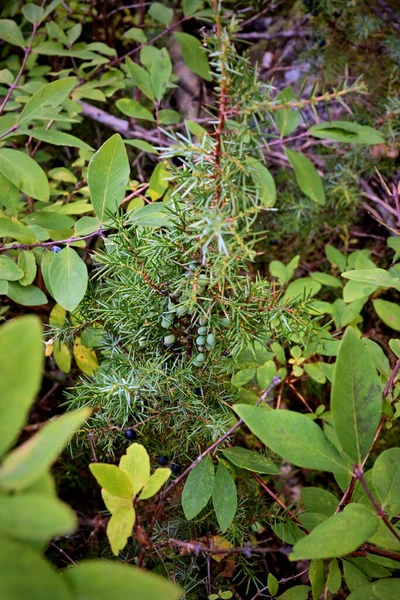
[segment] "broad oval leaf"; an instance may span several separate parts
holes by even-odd
[[[59,106],[69,95],[76,83],[76,77],[68,77],[63,79],[58,79],[55,81],[44,85],[36,92],[33,95],[25,105],[16,122],[20,124],[24,122],[39,118],[49,109]]]
[[[45,424],[39,432],[26,442],[21,445],[6,457],[0,468],[0,489],[13,490],[20,490],[29,486],[42,477],[47,471],[76,430],[90,415],[90,409],[85,408],[63,415]]]
[[[292,552],[289,556],[290,560],[316,559],[329,558],[344,556],[354,551],[372,535],[376,530],[378,526],[378,517],[367,508],[361,505],[352,503],[346,506],[344,510],[330,517],[325,521],[319,525],[307,536],[298,541],[294,546]]]
[[[168,468],[157,468],[153,474],[150,477],[147,484],[142,490],[139,496],[139,500],[144,500],[150,498],[159,492],[159,491],[164,484],[169,478],[171,474],[171,470]]]
[[[78,367],[84,374],[90,376],[97,370],[99,366],[96,354],[94,350],[86,346],[81,342],[81,338],[77,337],[74,342],[73,352],[75,361]]]
[[[20,284],[24,286],[32,284],[32,283],[35,278],[37,270],[35,256],[33,252],[25,250],[23,250],[19,253],[18,260],[18,264],[19,268],[23,271],[23,277],[19,280]]]
[[[8,43],[21,47],[24,47],[25,43],[24,38],[18,26],[14,20],[8,19],[0,19],[0,38]]]
[[[48,303],[47,298],[45,294],[37,287],[33,285],[22,286],[19,282],[8,282],[7,296],[15,302],[24,306],[40,306]]]
[[[16,262],[9,257],[5,255],[0,255],[0,279],[10,281],[16,281],[21,279],[24,275],[24,271],[17,266]]]
[[[54,130],[49,130],[36,128],[34,129],[29,129],[23,130],[19,129],[19,132],[41,141],[58,146],[68,146],[75,147],[86,150],[93,151],[93,148],[88,144],[84,142],[77,137],[68,133]]]
[[[277,126],[281,134],[284,136],[288,135],[296,129],[300,123],[301,118],[299,112],[289,106],[281,109],[277,110],[276,115]],[[289,103],[296,100],[296,96],[292,87],[291,86],[281,91],[275,98],[275,102],[279,104]]]
[[[294,170],[295,176],[298,184],[302,192],[319,205],[325,205],[325,195],[321,178],[311,161],[305,156],[293,150],[285,149],[285,153]]]
[[[206,53],[200,41],[195,37],[189,34],[181,32],[174,33],[174,35],[179,45],[185,64],[195,73],[207,81],[211,81],[212,77]]]
[[[54,600],[72,600],[70,591],[63,578],[38,552],[33,550],[25,543],[18,542],[4,537],[0,537],[0,563],[1,567],[0,588],[0,598],[10,600],[19,600],[23,599],[36,600],[43,600],[47,598]]]
[[[378,457],[372,469],[372,482],[380,503],[384,511],[389,513],[392,516],[400,512],[400,448],[389,448],[381,453]]]
[[[373,301],[374,307],[378,315],[387,326],[397,331],[400,331],[400,307],[398,304],[384,300],[377,299]]]
[[[210,457],[207,455],[189,474],[184,487],[182,495],[182,505],[186,519],[190,520],[197,516],[200,512],[207,504],[213,492],[214,480],[214,466]]]
[[[288,461],[296,465],[307,468],[330,471],[336,473],[348,472],[347,463],[331,443],[317,424],[302,414],[286,410],[271,410],[267,411],[261,407],[245,405],[235,405],[234,410],[239,415],[254,434],[268,447]]]
[[[267,169],[262,162],[252,157],[247,157],[246,162],[250,175],[253,180],[256,189],[261,202],[261,205],[265,207],[273,207],[276,200],[276,189],[274,180],[268,169]]]
[[[129,74],[132,79],[133,83],[138,87],[141,92],[151,100],[154,101],[154,93],[152,88],[150,75],[147,70],[142,67],[133,61],[128,57],[126,61],[126,66]],[[119,109],[124,112],[123,108]],[[137,30],[140,31],[142,34],[142,30]],[[154,118],[150,119],[154,121]],[[143,41],[146,43],[146,40]],[[117,104],[118,107],[118,101]]]
[[[304,487],[301,492],[301,499],[306,508],[315,513],[320,513],[330,517],[338,507],[339,501],[333,494],[322,488],[314,487]]]
[[[107,536],[111,546],[112,551],[115,556],[118,556],[119,552],[124,549],[127,543],[128,539],[132,534],[132,530],[135,522],[135,517],[136,517],[134,509],[132,505],[132,501],[130,501],[130,506],[119,509],[113,513],[107,525]]]
[[[69,311],[74,310],[82,300],[86,292],[88,281],[88,274],[86,266],[75,250],[68,246],[53,257],[49,269],[49,277],[51,289],[51,293],[59,305]]]
[[[309,131],[314,137],[348,143],[364,144],[368,145],[381,144],[385,142],[384,137],[376,130],[368,126],[364,126],[354,123],[343,121],[333,121],[329,122],[321,122],[310,127]]]
[[[119,134],[115,134],[101,146],[101,147],[93,156],[89,164],[87,178],[92,204],[95,212],[100,221],[104,221],[107,216],[107,212],[116,213],[124,197],[129,178],[130,168],[124,142]]]
[[[154,46],[153,49],[158,51],[153,53],[153,59],[150,68],[151,83],[154,94],[157,101],[161,101],[163,96],[166,91],[168,82],[172,72],[172,64],[167,49],[157,50]]]
[[[39,389],[41,379],[44,356],[42,344],[42,331],[40,321],[36,316],[23,316],[0,327],[0,411],[1,415],[0,424],[0,458],[15,441],[26,420],[29,410]],[[24,376],[21,378],[21,364],[24,369]]]
[[[341,445],[343,449],[355,463],[360,464],[369,451],[379,424],[381,412],[381,387],[379,379],[369,352],[353,328],[348,328],[341,343],[334,373],[331,396],[331,407],[335,430]]]
[[[116,104],[117,108],[124,114],[132,118],[137,119],[141,119],[151,121],[155,121],[155,119],[151,112],[140,104],[139,102],[128,98],[124,98],[117,101]]]
[[[48,181],[45,173],[36,161],[25,153],[17,150],[6,148],[0,148],[0,172],[20,190],[27,195],[47,203],[50,194]]]
[[[124,498],[132,498],[133,495],[132,490],[132,483],[129,477],[124,471],[115,465],[103,463],[93,463],[89,465],[90,470],[100,486],[106,490],[111,495]]]
[[[122,456],[119,465],[121,470],[127,474],[132,483],[133,489],[133,496],[135,496],[149,483],[150,477],[150,465],[149,456],[143,445],[134,442],[127,450],[126,454]]]
[[[54,536],[72,533],[76,528],[78,523],[75,514],[69,506],[57,498],[39,493],[26,493],[13,495],[0,494],[0,534],[23,541],[36,541],[44,543]]]
[[[234,446],[225,449],[222,451],[224,455],[230,462],[239,467],[248,470],[258,473],[267,474],[280,474],[280,469],[271,460],[255,451],[244,448]]]
[[[352,270],[342,273],[342,276],[350,280],[360,282],[371,284],[385,288],[394,288],[400,291],[400,278],[394,277],[386,270],[378,268],[366,269]]]
[[[71,567],[64,571],[63,577],[67,580],[72,590],[74,600],[109,600],[128,596],[142,600],[154,600],[155,598],[165,600],[179,600],[182,596],[182,591],[170,581],[150,572],[114,562],[102,560],[88,560],[75,567]],[[42,600],[46,597],[53,598],[52,594],[48,596],[42,595]],[[55,596],[53,600],[59,600]],[[10,600],[18,600],[13,598]]]
[[[219,526],[222,532],[226,531],[231,525],[235,515],[237,507],[237,492],[235,483],[228,469],[220,462],[218,465],[214,481],[212,493],[212,500]]]

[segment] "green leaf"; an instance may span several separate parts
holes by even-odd
[[[378,268],[368,269],[352,270],[342,273],[342,276],[350,280],[360,282],[371,284],[384,288],[394,288],[400,291],[400,278],[393,277],[388,271]]]
[[[174,36],[178,43],[185,63],[189,69],[207,81],[212,81],[212,77],[207,57],[204,49],[200,41],[200,40],[189,34],[181,32],[176,32]]]
[[[297,128],[300,123],[301,118],[298,111],[289,107],[281,109],[276,112],[276,117],[277,125],[281,135],[286,136],[293,132]],[[284,89],[276,96],[274,101],[278,104],[286,103],[286,102],[290,103],[291,101],[296,100],[296,96],[292,87],[291,86]]]
[[[269,592],[271,596],[275,596],[277,594],[279,587],[279,583],[276,577],[271,573],[269,573],[267,579],[268,592]]]
[[[93,156],[89,164],[88,171],[88,185],[94,210],[98,218],[103,222],[106,218],[106,211],[116,213],[124,197],[129,178],[130,169],[129,162],[123,140],[119,134],[115,134],[101,146],[101,147]]]
[[[304,585],[298,585],[286,590],[283,594],[278,597],[279,600],[307,600],[309,596],[309,592],[311,591],[311,587]]]
[[[350,304],[346,304],[341,298],[337,298],[332,306],[332,315],[336,324],[338,328],[343,328],[353,322],[355,318],[359,315],[362,309],[365,302],[365,298],[360,299],[352,302]]]
[[[142,500],[150,498],[157,494],[166,481],[168,480],[171,474],[171,470],[168,468],[157,468],[153,474],[149,478],[148,482],[140,494],[139,499]]]
[[[146,204],[143,208],[136,209],[129,219],[129,222],[135,225],[146,227],[158,228],[161,227],[166,227],[170,226],[172,222],[170,214],[165,204],[161,203]]]
[[[25,43],[24,38],[22,34],[15,21],[7,19],[0,19],[0,38],[8,43],[21,47],[24,47]]]
[[[348,328],[341,343],[333,379],[331,397],[331,409],[336,433],[343,449],[355,463],[360,464],[368,453],[379,424],[381,412],[381,385],[369,353],[353,328]]]
[[[24,273],[22,269],[18,267],[14,260],[9,257],[5,255],[0,255],[0,279],[10,281],[16,281],[22,279]]]
[[[163,4],[157,2],[153,2],[149,8],[148,15],[155,19],[157,21],[166,26],[166,27],[171,24],[173,16],[173,9],[169,8]]]
[[[219,461],[214,481],[212,493],[212,501],[217,518],[218,524],[222,532],[225,532],[231,525],[237,509],[237,492],[235,483],[228,469]]]
[[[163,125],[168,125],[175,124],[179,123],[181,119],[180,115],[177,111],[169,109],[163,109],[165,110],[160,110],[158,114],[158,122]]]
[[[20,490],[27,487],[43,476],[47,471],[76,430],[89,416],[91,411],[85,408],[61,416],[45,424],[37,434],[21,445],[6,457],[0,468],[0,489],[13,490]]]
[[[340,269],[340,271],[345,271],[346,267],[346,259],[344,255],[338,250],[334,247],[329,244],[325,245],[325,252],[328,259],[330,263]]]
[[[293,150],[286,148],[285,153],[294,170],[297,182],[302,192],[319,205],[325,205],[325,195],[321,178],[318,173],[317,170],[309,159],[303,155]]]
[[[336,592],[340,589],[341,583],[341,574],[337,559],[332,559],[329,564],[328,575],[326,585],[328,589],[332,594],[336,594]]]
[[[387,238],[387,244],[391,249],[395,251],[395,254],[392,260],[393,264],[397,261],[400,256],[400,237],[398,236],[391,236]]]
[[[179,600],[182,596],[182,591],[171,582],[151,572],[121,564],[100,560],[86,560],[76,567],[71,567],[64,571],[63,577],[67,580],[72,591],[74,600],[113,600],[127,597],[136,598],[142,600],[153,600],[157,599],[168,600]],[[59,600],[51,595],[42,595],[41,600],[47,597],[53,600]],[[12,598],[9,600],[18,600]]]
[[[376,581],[372,583],[372,589],[374,593],[381,600],[393,600],[397,597],[400,597],[400,578],[391,578],[389,579],[383,579]]]
[[[397,331],[400,331],[400,307],[398,304],[384,300],[378,299],[373,301],[374,306],[375,310],[382,321],[389,327]]]
[[[22,7],[22,12],[26,19],[32,24],[40,22],[44,15],[44,9],[40,6],[38,6],[32,3],[29,3]]]
[[[299,541],[294,545],[293,550],[289,557],[292,560],[315,559],[332,558],[346,555],[354,551],[370,537],[376,531],[378,524],[378,517],[367,508],[361,505],[352,503],[346,506],[344,510],[330,517],[325,521],[319,525],[307,536]]]
[[[312,487],[306,487],[302,489],[301,494],[302,501],[306,508],[312,512],[319,513],[330,516],[336,512],[339,501],[333,494],[322,488]]]
[[[149,184],[149,188],[146,194],[149,197],[154,201],[162,197],[167,189],[169,185],[169,179],[171,175],[165,167],[163,163],[158,163],[153,172],[151,176]]]
[[[350,303],[361,299],[365,301],[368,296],[375,292],[378,288],[375,284],[371,284],[355,281],[348,280],[346,283],[343,290],[343,299],[346,303]]]
[[[51,289],[51,293],[59,305],[69,311],[74,310],[82,300],[86,292],[88,279],[87,267],[75,250],[68,246],[55,255],[50,265],[49,274]]]
[[[172,64],[167,50],[164,48],[154,55],[155,59],[151,65],[150,71],[151,83],[156,101],[160,101],[165,94],[172,71]]]
[[[272,382],[273,378],[276,376],[277,372],[275,362],[271,360],[266,362],[265,364],[257,368],[257,381],[261,389],[266,390]]]
[[[69,349],[67,345],[63,343],[56,342],[54,346],[53,354],[55,362],[57,366],[61,371],[65,373],[69,373],[71,369],[71,355]]]
[[[18,266],[23,271],[23,277],[19,281],[20,284],[24,286],[32,284],[35,278],[37,270],[36,263],[35,255],[31,251],[22,250],[18,256]]]
[[[385,140],[381,133],[370,127],[344,121],[333,121],[329,122],[321,122],[310,127],[309,131],[314,137],[348,143],[364,144],[368,145],[381,144],[385,142]]]
[[[322,285],[335,288],[339,288],[342,287],[342,283],[335,277],[329,274],[321,272],[312,272],[309,274],[311,278],[318,282]]]
[[[255,159],[252,157],[246,157],[246,163],[250,175],[252,178],[260,199],[261,205],[265,207],[273,207],[276,200],[276,189],[274,180],[269,171],[260,161]]]
[[[46,112],[59,106],[68,96],[76,84],[76,77],[69,77],[62,79],[58,79],[55,81],[44,85],[36,92],[33,95],[25,105],[18,117],[17,123],[21,124],[21,123],[35,119],[46,118]]]
[[[54,130],[38,129],[19,129],[19,132],[38,140],[58,146],[68,146],[75,147],[86,150],[93,150],[92,147],[75,136],[68,133]]]
[[[152,154],[159,154],[159,153],[156,147],[151,144],[150,144],[144,140],[135,140],[127,139],[123,142],[140,150],[141,151]]]
[[[0,537],[0,562],[1,566],[0,589],[0,597],[5,600],[42,600],[46,599],[57,600],[72,600],[69,590],[63,577],[37,552],[31,549],[27,544]]]
[[[307,468],[341,473],[349,471],[346,464],[336,449],[329,441],[317,424],[302,414],[286,410],[273,410],[267,411],[261,407],[244,405],[235,405],[234,410],[244,421],[250,429],[264,444],[286,460],[296,465]]]
[[[0,534],[23,541],[35,541],[44,543],[56,535],[65,535],[73,532],[76,528],[78,523],[75,514],[69,506],[56,498],[39,493],[29,493],[13,495],[0,494]]]
[[[33,285],[23,286],[18,282],[8,282],[7,296],[13,301],[24,306],[40,306],[46,304],[48,302],[45,294],[37,287]]]
[[[282,299],[282,303],[284,303],[290,299],[300,298],[304,298],[308,299],[316,295],[320,291],[321,287],[320,283],[310,278],[298,278],[291,282],[288,286],[284,295]]]
[[[132,118],[146,120],[155,122],[155,119],[151,112],[140,104],[139,102],[126,98],[117,101],[116,104],[117,108],[124,114]]]
[[[131,481],[133,486],[133,496],[135,496],[149,483],[150,477],[150,465],[148,453],[142,444],[134,443],[127,450],[126,454],[121,459],[119,465],[121,470],[122,470],[127,474]]]
[[[76,237],[81,237],[93,233],[101,228],[100,222],[97,217],[92,217],[84,216],[79,219],[75,224],[75,233]]]
[[[109,494],[124,498],[132,498],[133,494],[132,489],[132,483],[126,472],[115,465],[100,463],[91,463],[89,466],[90,470],[100,486],[106,490]]]
[[[203,8],[203,0],[183,0],[183,12],[185,17],[189,17],[194,15],[195,13]]]
[[[309,571],[309,577],[312,588],[312,594],[313,600],[319,600],[321,595],[324,590],[325,576],[324,561],[319,559],[315,560],[311,560]]]
[[[352,564],[344,560],[343,563],[343,568],[344,578],[347,586],[351,592],[369,583],[366,576],[356,567]]]
[[[244,369],[237,372],[232,376],[231,380],[231,384],[236,387],[241,387],[249,382],[255,377],[256,373],[256,368],[247,368],[249,369]]]
[[[18,213],[20,205],[20,193],[17,187],[12,183],[0,172],[0,205],[9,210],[12,215],[16,216]]]
[[[132,530],[135,522],[135,517],[136,517],[134,509],[132,505],[132,500],[130,500],[130,505],[115,511],[112,515],[107,525],[107,536],[111,546],[112,551],[115,556],[118,556],[120,551],[124,549],[127,543],[128,539],[132,534]]]
[[[379,344],[368,338],[361,338],[363,343],[367,349],[369,353],[374,366],[380,373],[390,376],[391,370],[389,361]],[[389,340],[389,347],[391,342],[393,340]]]
[[[42,345],[42,332],[40,320],[33,316],[24,316],[0,326],[0,345],[1,349],[0,358],[0,457],[12,446],[26,420],[30,408],[39,390],[41,380],[44,357]],[[25,376],[21,377],[21,365],[23,366]]]
[[[189,474],[184,487],[182,495],[182,506],[186,519],[190,520],[197,516],[200,512],[207,504],[213,492],[214,480],[214,466],[208,454]]]
[[[44,202],[49,201],[49,184],[45,173],[38,163],[24,152],[19,151],[7,148],[0,148],[0,172],[20,190],[27,195]]]
[[[320,363],[319,362],[317,363],[311,363],[305,364],[302,366],[309,377],[318,383],[323,384],[326,382],[326,378],[325,374],[321,371],[320,367]]]
[[[38,225],[38,226],[46,229],[60,231],[74,226],[74,220],[70,217],[61,213],[55,211],[47,210],[45,211],[40,211],[32,213],[28,218],[30,225]]]
[[[153,92],[150,75],[148,71],[136,63],[131,60],[132,59],[127,58],[126,62],[126,66],[130,77],[131,77],[133,82],[144,95],[152,101],[156,100]],[[120,108],[121,111],[124,112],[124,108]],[[150,121],[155,119],[151,116]],[[143,118],[142,116],[137,118]]]
[[[392,339],[390,340],[389,341],[389,345],[394,354],[399,358],[400,358],[400,339]]]
[[[226,448],[222,451],[225,456],[230,462],[239,467],[248,470],[258,473],[267,474],[280,474],[280,469],[268,458],[255,451],[250,450],[236,446]]]
[[[390,518],[400,512],[400,448],[390,448],[383,451],[378,457],[372,469],[372,482],[380,504],[383,510],[389,513]]]
[[[141,44],[146,44],[147,40],[146,36],[143,31],[142,29],[136,27],[132,27],[123,34],[123,38],[126,39],[131,39],[140,43]]]

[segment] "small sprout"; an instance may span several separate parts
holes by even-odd
[[[133,440],[137,439],[137,434],[135,430],[131,428],[127,428],[124,433],[125,438],[129,440]]]
[[[170,334],[170,335],[164,337],[164,345],[167,347],[171,346],[175,341],[176,338],[174,334]]]

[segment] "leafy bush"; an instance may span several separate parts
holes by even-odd
[[[397,78],[396,47],[385,15],[394,15],[385,3],[380,17],[356,3],[287,3],[273,10],[270,40],[288,37],[279,28],[288,15],[311,33],[303,53],[311,69],[303,84],[261,76],[264,67],[253,63],[261,42],[246,51],[247,26],[255,20],[227,4],[189,0],[173,8],[157,1],[135,7],[53,1],[46,5],[6,3],[1,12],[0,132],[0,291],[14,315],[31,306],[47,321],[45,352],[56,386],[66,384],[69,413],[52,420],[12,451],[39,389],[43,360],[39,320],[28,315],[3,326],[0,440],[0,549],[5,564],[0,589],[6,598],[39,597],[111,597],[134,591],[140,598],[179,597],[181,591],[170,582],[114,562],[88,561],[57,573],[40,553],[51,538],[69,535],[78,525],[73,511],[56,496],[49,468],[72,435],[92,456],[89,473],[87,456],[76,452],[72,459],[95,496],[98,482],[102,491],[98,531],[105,528],[110,546],[105,555],[159,572],[180,585],[186,598],[276,597],[297,600],[309,598],[390,599],[399,595],[399,449],[394,445],[400,412],[396,379],[400,364],[400,346],[390,330],[400,331],[399,307],[398,186],[387,187],[396,154],[398,119],[396,99],[388,91],[386,104],[369,92],[362,78],[338,77],[337,66],[313,39],[322,36],[342,46],[336,56],[353,56],[352,40],[372,40],[378,34],[388,50],[381,68],[385,85]],[[375,221],[390,237],[379,236],[381,254],[370,243],[356,248],[351,228],[365,195]],[[372,162],[381,155],[379,182],[387,201],[381,200],[362,177],[373,174]],[[186,109],[178,95],[195,89]],[[311,71],[317,65],[325,65],[325,81]],[[203,94],[205,110],[196,113],[193,106]],[[17,370],[21,363],[26,371],[22,381]],[[357,73],[366,71],[364,54]],[[25,576],[15,577],[22,564]]]

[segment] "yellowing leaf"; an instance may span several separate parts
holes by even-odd
[[[148,499],[158,493],[158,492],[171,475],[171,470],[168,468],[158,468],[150,477],[147,484],[143,489],[139,497],[140,500]]]
[[[150,477],[150,463],[148,454],[145,448],[141,444],[133,443],[128,449],[126,455],[122,456],[119,466],[121,470],[127,474],[132,483],[133,489],[133,496],[136,496],[139,491],[148,484]]]
[[[75,360],[77,365],[82,372],[87,375],[91,375],[97,370],[98,366],[97,356],[92,348],[88,348],[82,344],[80,339],[81,338],[77,337],[74,343],[74,349],[73,351]]]
[[[113,513],[107,525],[107,536],[111,546],[114,555],[118,556],[119,552],[125,548],[128,538],[132,535],[132,531],[135,521],[135,512],[133,506],[131,505],[128,507],[122,508]]]
[[[132,485],[130,480],[126,473],[115,465],[100,463],[93,463],[89,465],[90,470],[100,486],[106,490],[111,495],[119,497],[132,499]]]
[[[65,373],[69,373],[71,368],[71,355],[68,347],[66,344],[58,342],[54,345],[53,352],[54,359],[59,369]]]

